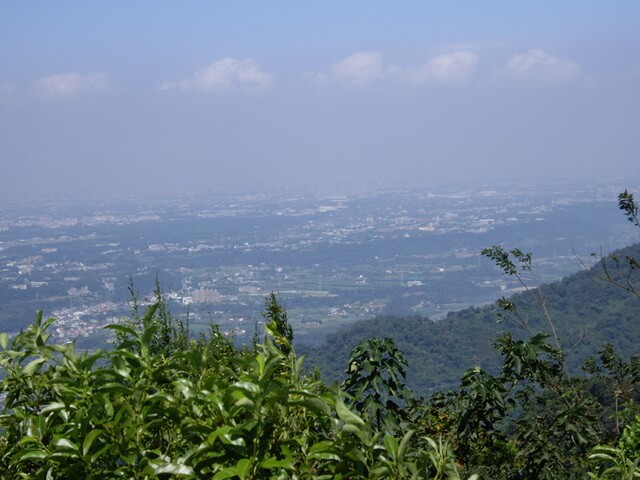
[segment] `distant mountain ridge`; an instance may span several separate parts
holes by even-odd
[[[409,360],[407,381],[410,387],[423,395],[457,386],[462,373],[473,366],[480,366],[489,371],[495,371],[501,364],[500,357],[493,347],[496,335],[511,330],[517,337],[524,337],[527,332],[508,323],[509,312],[503,312],[495,305],[473,307],[448,314],[445,319],[435,322],[425,317],[417,316],[406,317],[382,316],[358,322],[347,328],[330,335],[320,347],[311,349],[301,346],[299,350],[308,355],[307,366],[317,366],[328,381],[340,381],[350,350],[362,340],[373,337],[393,339]],[[640,352],[640,299],[603,278],[606,271],[615,279],[640,286],[640,269],[630,269],[625,261],[626,257],[640,258],[640,243],[614,252],[613,257],[620,259],[617,267],[611,256],[603,258],[593,267],[540,287],[571,369],[577,371],[590,356],[594,356],[607,343],[611,343],[623,359]],[[541,309],[526,291],[508,298],[528,321],[533,332],[549,332],[548,324]],[[501,311],[504,319],[498,322]],[[535,272],[535,258],[532,266]]]

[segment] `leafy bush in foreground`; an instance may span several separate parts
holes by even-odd
[[[0,364],[6,375],[1,383],[5,409],[1,418],[0,466],[6,478],[241,478],[415,478],[458,479],[462,472],[482,474],[484,479],[579,478],[591,471],[592,478],[614,479],[618,472],[638,473],[639,418],[630,416],[638,410],[630,393],[638,386],[638,361],[624,363],[609,347],[603,350],[600,368],[592,378],[565,378],[560,355],[538,334],[525,343],[505,336],[495,344],[505,360],[501,374],[494,377],[475,367],[463,376],[459,390],[440,394],[426,401],[417,398],[404,388],[405,361],[391,340],[368,340],[356,347],[349,362],[345,391],[325,385],[316,375],[306,375],[290,341],[292,336],[275,321],[268,322],[268,337],[252,351],[239,350],[213,327],[209,336],[190,341],[184,350],[175,351],[171,336],[158,344],[157,305],[150,306],[138,325],[110,325],[122,342],[111,351],[77,352],[73,344],[50,344],[48,330],[55,322],[39,314],[34,324],[11,340],[0,334]],[[615,411],[604,409],[613,391],[619,403]],[[595,446],[608,438],[621,438],[614,446]],[[599,420],[614,417],[608,428]]]
[[[38,315],[36,322],[9,342],[6,334],[0,336],[0,364],[7,376],[2,381],[4,412],[0,419],[4,440],[0,466],[6,478],[216,478],[458,478],[451,450],[446,444],[423,438],[426,448],[419,451],[410,448],[414,430],[388,432],[353,412],[346,394],[302,373],[302,359],[296,357],[287,335],[280,335],[275,321],[268,329],[279,343],[268,338],[252,352],[231,350],[227,339],[214,337],[189,343],[186,349],[176,352],[169,343],[159,348],[157,340],[158,326],[153,320],[158,306],[149,307],[139,330],[130,325],[110,325],[122,342],[112,351],[77,352],[72,344],[60,345],[50,344],[48,330],[55,321]],[[214,351],[212,344],[224,347]]]

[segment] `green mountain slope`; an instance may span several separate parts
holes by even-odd
[[[499,322],[500,309],[494,305],[478,308],[473,308],[451,313],[443,320],[435,322],[423,317],[397,317],[385,316],[359,322],[328,337],[323,345],[305,352],[308,356],[307,364],[317,366],[328,381],[340,381],[350,350],[364,339],[374,337],[391,337],[409,360],[408,385],[420,393],[425,394],[457,386],[462,373],[467,369],[477,365],[489,371],[494,371],[501,364],[499,356],[493,348],[494,340],[499,333],[509,330],[522,337],[528,333],[510,323],[510,312],[504,312],[503,319]],[[577,371],[588,357],[595,355],[605,343],[612,343],[622,358],[640,352],[640,299],[603,279],[606,268],[613,278],[624,283],[628,279],[640,286],[640,270],[630,270],[624,261],[627,255],[640,259],[640,243],[614,253],[621,260],[618,269],[610,258],[601,261],[589,270],[582,271],[556,282],[540,287],[571,369]],[[541,308],[530,293],[524,292],[510,297],[522,318],[526,319],[532,332],[551,332]]]

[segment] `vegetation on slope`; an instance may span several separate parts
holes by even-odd
[[[627,276],[632,282],[640,276],[640,270],[631,268],[625,258],[640,258],[640,244],[616,252],[612,257],[603,258],[591,269],[581,271],[557,282],[514,295],[507,300],[517,306],[520,323],[516,322],[512,312],[502,310],[498,304],[452,312],[443,320],[435,322],[420,316],[404,317],[383,316],[357,322],[345,329],[328,336],[326,342],[318,348],[307,351],[309,364],[317,365],[328,382],[341,380],[344,375],[343,368],[350,351],[362,340],[373,337],[391,337],[409,360],[407,379],[410,387],[423,394],[454,387],[464,371],[474,364],[494,373],[500,368],[501,360],[494,346],[496,336],[508,332],[521,339],[537,332],[549,332],[544,312],[536,300],[539,291],[543,294],[546,307],[553,321],[571,371],[575,372],[606,343],[611,343],[624,358],[637,353],[640,342],[640,301],[632,294],[611,283],[606,277],[626,282]],[[524,326],[522,322],[526,322],[529,332]]]

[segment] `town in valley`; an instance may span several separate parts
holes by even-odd
[[[173,314],[187,319],[194,336],[213,322],[240,342],[248,342],[261,325],[265,296],[274,291],[286,307],[298,340],[314,344],[349,322],[378,315],[422,315],[438,321],[449,311],[491,302],[519,288],[479,252],[494,243],[534,253],[532,286],[557,279],[594,263],[601,255],[639,240],[617,209],[619,183],[603,184],[555,183],[540,186],[512,185],[420,189],[385,188],[336,193],[199,194],[150,198],[124,198],[99,201],[4,204],[0,213],[0,329],[14,333],[32,322],[37,310],[57,319],[51,331],[57,342],[77,339],[79,345],[96,346],[109,340],[103,327],[129,316],[134,299],[142,306],[153,300],[156,284],[168,301]]]

